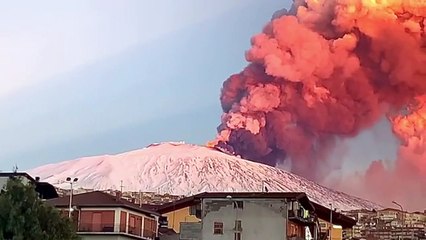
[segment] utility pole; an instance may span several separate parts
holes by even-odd
[[[123,191],[123,180],[120,180],[120,192],[122,195]]]
[[[333,225],[332,221],[333,207],[333,203],[328,204],[330,205],[330,227],[329,236],[329,240],[332,240],[332,233]]]
[[[405,218],[404,214],[405,216],[404,210],[401,204],[397,203],[396,201],[392,201],[392,203],[396,205],[401,209],[402,219],[402,225],[405,226]]]
[[[71,177],[67,177],[66,180],[66,181],[70,183],[70,189],[69,206],[69,213],[68,215],[70,219],[71,217],[71,213],[73,210],[72,206],[73,190],[73,183],[77,182],[78,180],[78,178],[76,178],[72,179]]]
[[[397,203],[396,201],[392,201],[392,203],[396,205],[401,209],[402,219],[402,230],[401,228],[402,235],[406,236],[405,235],[405,218],[404,214],[405,216],[404,210],[401,204]]]

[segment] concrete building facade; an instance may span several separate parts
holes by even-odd
[[[283,240],[287,239],[287,226],[293,226],[292,233],[297,236],[295,227],[289,223],[287,202],[283,199],[250,199],[246,198],[226,199],[213,198],[211,199],[204,199],[202,203],[203,214],[202,229],[202,239],[221,240],[228,240],[232,239],[237,240],[245,239],[246,240],[269,239]],[[301,232],[304,226],[294,225],[300,228]],[[305,235],[300,232],[299,237]]]

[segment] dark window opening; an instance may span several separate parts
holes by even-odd
[[[237,231],[242,231],[241,220],[236,220],[235,223],[234,230]]]
[[[236,208],[243,209],[243,201],[234,201],[233,205],[235,209]]]
[[[223,235],[223,223],[221,222],[214,222],[214,234],[217,235]]]

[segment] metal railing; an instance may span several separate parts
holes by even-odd
[[[310,215],[306,216],[304,216],[304,214],[303,210],[299,210],[295,211],[293,210],[289,210],[288,213],[288,218],[291,219],[297,219],[304,222],[309,223],[313,223],[315,220],[314,216]]]
[[[78,232],[114,232],[115,226],[120,226],[118,225],[102,223],[96,224],[98,223],[80,223],[78,226]]]

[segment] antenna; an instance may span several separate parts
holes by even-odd
[[[123,180],[120,180],[120,192],[123,193],[123,186],[124,188],[123,184]]]
[[[18,167],[16,163],[13,167],[13,173],[17,173],[18,171]]]
[[[261,184],[262,182],[262,188],[261,192],[268,192],[269,191],[267,187],[266,182],[265,180],[262,180]]]

